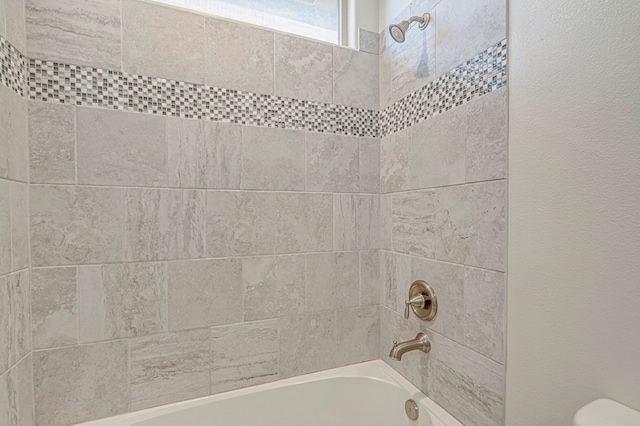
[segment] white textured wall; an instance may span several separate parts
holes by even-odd
[[[570,0],[511,1],[510,6],[510,101],[509,249],[507,389],[507,425],[568,425],[577,408],[595,398],[609,397],[640,410],[640,176],[640,80],[637,75],[640,58],[640,6],[637,2],[588,0],[578,4]]]

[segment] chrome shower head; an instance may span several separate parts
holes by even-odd
[[[430,20],[430,13],[426,13],[421,16],[414,16],[397,24],[393,24],[389,26],[389,32],[391,36],[396,42],[401,43],[405,42],[406,36],[406,31],[410,28],[411,23],[415,22],[419,22],[419,29],[424,30],[427,26]]]

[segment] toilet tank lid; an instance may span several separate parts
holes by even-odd
[[[640,425],[640,412],[634,410],[614,401],[607,399],[598,399],[586,405],[579,410],[574,417],[573,426],[635,426]]]

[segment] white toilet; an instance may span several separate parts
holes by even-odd
[[[640,412],[634,410],[616,402],[608,399],[598,399],[586,405],[579,410],[574,417],[573,426],[640,426]]]

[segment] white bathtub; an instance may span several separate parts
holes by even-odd
[[[455,419],[382,361],[378,360],[292,378],[266,384],[108,418],[84,423],[83,426],[241,426],[247,425],[268,426],[422,426],[463,426]],[[413,399],[419,406],[419,418],[415,421],[408,420],[404,407],[406,399]]]

